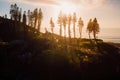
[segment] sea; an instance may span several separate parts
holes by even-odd
[[[98,39],[102,39],[103,41],[107,42],[120,43],[120,28],[101,28],[99,34],[97,35]],[[86,30],[83,30],[83,36],[82,34],[83,38],[89,38],[88,34],[86,34]],[[93,39],[92,33],[91,36]]]
[[[104,42],[111,42],[116,43],[120,43],[120,28],[100,28],[100,31],[98,35],[97,34],[98,39],[102,39]],[[82,31],[82,38],[89,38],[89,36],[87,32],[85,26]],[[79,30],[77,26],[76,29],[76,36],[78,39],[80,35],[79,34]],[[59,34],[59,28],[58,27],[54,30],[56,34]],[[73,38],[73,28],[71,28],[71,35]],[[68,32],[67,28],[66,30],[66,33],[69,33]],[[64,37],[64,31],[63,29],[63,34],[62,34]],[[93,36],[91,33],[91,38],[93,38]],[[68,36],[68,34],[67,34],[67,38]],[[49,30],[50,30],[50,29],[49,28]]]
[[[103,39],[103,41],[108,42],[120,43],[120,28],[101,28],[100,31],[99,35],[98,33],[98,38]]]

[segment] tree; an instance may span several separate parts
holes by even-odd
[[[14,11],[14,6],[15,5],[11,4],[10,9],[10,16],[11,20],[15,20],[13,19]]]
[[[62,12],[61,10],[58,17],[58,21],[57,21],[60,27],[60,33],[59,31],[60,35],[61,38],[62,34]]]
[[[93,20],[93,22],[92,29],[94,38],[96,41],[96,34],[98,34],[100,29],[99,26],[99,25],[96,18]]]
[[[76,13],[74,11],[73,16],[73,27],[74,37],[75,39],[76,35],[75,32],[76,34],[75,27],[77,19],[76,17]]]
[[[41,8],[39,9],[38,18],[38,26],[37,30],[40,31],[41,27],[41,23],[43,18],[43,14]]]
[[[37,8],[35,9],[33,15],[34,13],[34,28],[36,28],[38,17],[38,9]]]
[[[31,16],[31,11],[29,9],[27,13],[28,22],[28,26],[31,26],[30,18]]]
[[[92,19],[90,19],[87,26],[87,30],[89,37],[90,40],[91,38],[90,33],[92,32],[93,22],[92,24]]]
[[[23,20],[24,32],[24,39],[26,39],[26,36],[25,36],[27,32],[27,28],[26,23],[27,22],[26,17],[26,12],[25,10],[23,16]]]
[[[80,39],[82,36],[82,29],[84,25],[82,18],[79,18],[78,23],[79,31],[80,35]]]
[[[18,21],[21,22],[21,20],[22,8],[20,8],[20,10],[18,14]]]
[[[66,39],[66,30],[67,18],[65,13],[62,18],[62,20],[64,28],[64,36]]]
[[[15,5],[11,4],[10,9],[11,20],[13,20],[17,21],[18,17],[18,13],[19,7],[17,7],[17,4],[13,4]]]
[[[26,11],[24,11],[23,18],[23,23],[25,26],[27,21],[26,20]]]
[[[71,38],[71,34],[70,27],[72,19],[72,17],[69,13],[68,20],[68,30],[69,40]]]
[[[6,13],[4,18],[7,19],[7,15]]]
[[[18,9],[17,4],[14,4],[14,19],[16,22],[18,17],[18,13],[19,7]]]
[[[50,22],[51,30],[52,34],[52,38],[53,40],[53,35],[54,31],[53,30],[55,26],[53,21],[51,17]]]
[[[34,17],[33,12],[29,10],[28,10],[27,14],[28,18],[28,25],[32,27],[35,27],[33,25]]]
[[[34,17],[33,12],[30,12],[30,23],[31,27],[34,27]]]

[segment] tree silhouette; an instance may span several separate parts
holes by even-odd
[[[21,21],[22,9],[23,8],[20,8],[16,5],[18,4],[11,4],[10,9],[10,16],[11,20],[19,21],[20,22]]]
[[[18,9],[17,4],[15,4],[14,7],[14,19],[16,22],[18,17],[18,13],[19,7]]]
[[[23,17],[23,21],[24,33],[24,39],[26,39],[27,30],[26,21],[27,23],[26,16],[26,11],[24,11]]]
[[[53,35],[54,31],[53,30],[55,26],[53,21],[51,17],[50,22],[51,30],[52,34],[52,38],[53,40]]]
[[[87,26],[87,30],[89,37],[90,40],[91,38],[90,34],[92,31],[92,25],[93,27],[92,19],[90,19]]]
[[[41,22],[43,18],[43,14],[41,8],[39,9],[38,18],[38,26],[37,30],[40,31],[41,27]]]
[[[28,25],[31,26],[31,19],[30,21],[31,17],[31,12],[32,11],[28,10],[27,15],[28,21]]]
[[[97,36],[96,38],[96,34],[98,34],[100,29],[99,26],[99,25],[96,18],[93,20],[93,22],[92,29],[94,38],[96,41]]]
[[[76,13],[74,11],[73,16],[73,27],[74,37],[75,39],[76,35],[75,32],[76,34],[75,27],[77,19],[76,17]]]
[[[61,10],[58,17],[58,21],[57,21],[60,27],[60,33],[59,31],[60,35],[61,38],[62,34],[62,12]]]
[[[30,19],[31,27],[34,27],[34,16],[32,11],[30,14]]]
[[[24,11],[23,18],[23,23],[25,26],[27,21],[26,20],[26,11]]]
[[[33,13],[34,17],[34,28],[36,28],[38,17],[38,9],[36,8]]]
[[[7,15],[6,13],[4,18],[7,19]]]
[[[71,37],[70,24],[71,26],[72,17],[69,13],[68,18],[68,29],[69,41]]]
[[[18,13],[19,7],[17,7],[17,4],[13,4],[15,5],[11,4],[10,9],[11,20],[13,20],[17,21],[18,17]]]
[[[15,5],[11,4],[10,9],[10,16],[11,20],[15,20],[13,19],[14,17],[13,18],[14,12],[14,6]]]
[[[20,8],[18,15],[18,21],[21,22],[21,18],[22,12],[22,8]]]
[[[34,22],[33,24],[34,20],[34,16],[32,11],[28,10],[27,16],[28,18],[28,25],[32,27],[35,27],[33,26]]]
[[[62,18],[64,20],[62,20],[64,28],[64,36],[66,39],[66,30],[67,18],[66,14],[64,14]]]
[[[84,25],[82,18],[79,18],[78,23],[79,31],[80,35],[80,39],[82,36],[82,29]]]

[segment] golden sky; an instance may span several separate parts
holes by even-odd
[[[84,28],[88,27],[87,26],[87,24],[90,18],[92,18],[92,19],[96,17],[98,19],[98,23],[99,23],[101,28],[120,28],[120,9],[119,11],[120,5],[120,0],[0,0],[0,14],[1,16],[5,14],[6,12],[9,16],[9,12],[10,4],[17,3],[19,7],[23,8],[23,10],[27,10],[30,9],[32,10],[36,8],[42,8],[43,13],[42,30],[43,32],[44,30],[44,28],[47,27],[49,31],[50,26],[49,21],[52,16],[54,22],[56,23],[55,26],[56,26],[55,29],[56,33],[59,32],[59,28],[57,22],[57,18],[60,11],[61,9],[64,13],[68,14],[70,14],[68,13],[73,14],[73,12],[76,12],[77,16],[77,18],[82,17],[83,20],[85,25]]]

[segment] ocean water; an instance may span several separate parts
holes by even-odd
[[[103,41],[108,42],[120,43],[120,28],[101,28],[99,34],[97,35],[98,39],[102,39]],[[87,32],[86,33],[86,28],[83,28],[82,37],[83,38],[89,38],[89,36]],[[76,30],[77,34],[76,33],[77,37],[79,37],[79,32],[80,31]],[[91,38],[93,38],[93,36],[91,33]]]
[[[120,43],[120,28],[102,28],[100,31],[99,35],[97,36],[101,39],[102,39],[107,42],[111,42]]]
[[[98,35],[98,38],[104,40],[102,41],[109,42],[120,43],[120,28],[100,28],[100,31]],[[86,27],[84,27],[82,31],[82,38],[89,38],[89,36],[86,30]],[[76,36],[78,39],[80,35],[79,34],[79,30],[77,26],[76,29]],[[55,33],[59,35],[59,27],[56,27],[54,31]],[[71,35],[73,38],[73,28],[71,25]],[[66,34],[68,38],[68,30],[66,27]],[[64,37],[64,28],[63,30],[63,34],[62,34]],[[91,34],[92,39],[93,37],[93,35]],[[49,31],[51,30],[49,29],[48,29]]]

